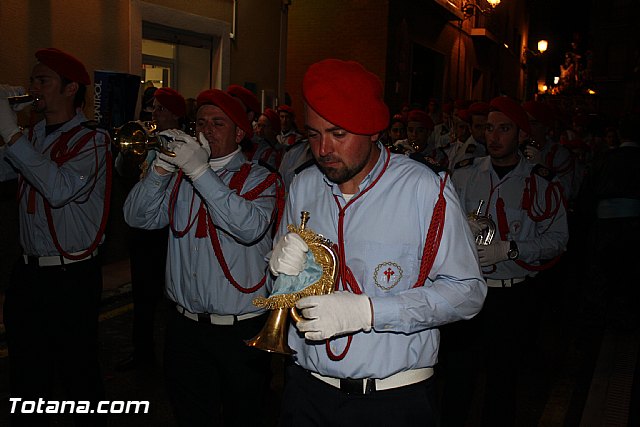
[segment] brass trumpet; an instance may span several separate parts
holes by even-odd
[[[489,215],[481,213],[484,200],[480,200],[479,205],[476,211],[468,215],[468,219],[478,224],[481,228],[481,232],[475,236],[476,244],[481,245],[490,245],[495,235],[496,229],[496,225]]]
[[[40,98],[36,96],[28,94],[26,94],[22,95],[12,96],[7,98],[8,102],[11,106],[29,103],[34,103],[40,100]]]
[[[131,121],[114,130],[113,144],[123,153],[129,152],[135,156],[142,157],[150,150],[158,151],[173,158],[175,155],[168,147],[170,139],[161,135],[156,135],[156,124],[152,122]]]
[[[322,274],[319,280],[299,291],[293,293],[272,295],[268,298],[260,297],[253,300],[255,306],[272,310],[262,330],[251,340],[245,341],[248,346],[271,352],[289,355],[295,353],[287,344],[288,319],[289,313],[296,322],[302,320],[302,316],[296,311],[295,304],[300,298],[307,296],[328,294],[333,292],[338,272],[338,260],[331,241],[306,228],[309,217],[309,212],[303,211],[301,215],[301,222],[299,227],[289,224],[288,231],[299,234],[307,244],[315,260],[322,268]]]

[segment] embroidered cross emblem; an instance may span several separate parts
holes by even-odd
[[[392,275],[396,274],[395,273],[391,268],[389,268],[383,273],[386,277],[387,281],[387,284],[390,280]]]

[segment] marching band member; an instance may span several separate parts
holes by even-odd
[[[539,271],[553,265],[566,248],[568,233],[565,204],[559,184],[549,169],[529,163],[518,151],[520,131],[530,133],[530,126],[526,112],[519,104],[507,97],[498,97],[491,100],[486,130],[488,156],[475,159],[473,163],[456,171],[454,181],[464,210],[469,213],[476,209],[480,200],[485,201],[486,212],[496,223],[496,235],[490,245],[477,245],[479,261],[489,290],[483,311],[470,324],[478,323],[481,331],[480,344],[487,353],[487,380],[483,421],[485,426],[514,425],[518,367],[526,340],[535,339],[535,287],[533,279]],[[464,402],[453,409],[462,412],[471,402]],[[474,381],[468,377],[464,381],[466,387]],[[477,232],[475,223],[470,221],[472,231]],[[443,331],[443,341],[448,337]]]
[[[438,325],[473,317],[481,308],[486,290],[477,262],[472,238],[454,191],[445,174],[440,175],[403,155],[391,154],[377,139],[389,122],[388,109],[382,98],[382,87],[377,77],[356,62],[328,59],[310,66],[303,79],[306,127],[312,152],[319,167],[307,168],[294,178],[289,190],[285,214],[269,264],[273,274],[297,275],[304,270],[306,245],[299,235],[285,232],[284,225],[296,222],[301,210],[310,212],[309,228],[337,243],[340,275],[333,294],[301,298],[296,305],[306,319],[290,328],[288,343],[296,352],[293,364],[287,368],[282,404],[281,426],[391,425],[404,426],[436,426],[433,369],[437,361],[439,342]]]
[[[12,88],[4,84],[0,89],[0,135],[4,141],[0,150],[0,176],[8,176],[16,170],[19,176],[19,203],[20,239],[24,254],[15,267],[6,295],[4,318],[11,368],[10,383],[12,395],[28,400],[48,399],[52,397],[53,379],[59,375],[63,379],[68,399],[96,403],[104,394],[98,358],[98,319],[102,287],[101,264],[97,255],[99,245],[103,242],[109,207],[111,175],[110,135],[88,122],[83,112],[87,87],[92,83],[85,67],[76,57],[54,48],[36,50],[37,64],[33,67],[29,93],[37,98],[31,108],[45,117],[25,134],[17,126],[15,113],[5,99]],[[14,425],[29,425],[48,424],[48,419],[38,420],[32,418],[48,415],[26,415],[27,421],[15,413]],[[76,416],[76,425],[98,425],[105,420],[97,420],[90,416]]]
[[[169,146],[175,153],[175,157],[159,153],[149,174],[133,188],[125,203],[125,219],[131,226],[153,229],[169,225],[170,231],[166,278],[167,294],[177,307],[167,327],[164,364],[168,390],[178,424],[184,426],[220,424],[222,417],[225,425],[260,425],[269,377],[269,355],[245,345],[244,341],[254,336],[265,323],[264,311],[251,304],[254,297],[266,295],[266,265],[264,258],[271,247],[271,230],[276,220],[276,206],[281,197],[276,187],[277,175],[258,165],[248,162],[240,150],[239,144],[245,136],[251,137],[252,129],[241,103],[223,91],[212,89],[198,94],[197,127],[200,142],[180,131],[166,131],[161,134],[175,139]]]

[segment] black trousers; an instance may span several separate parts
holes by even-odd
[[[252,338],[260,331],[266,320],[266,315],[241,321],[232,326],[213,325],[209,323],[193,321],[172,310],[166,332],[164,364],[167,389],[178,425],[186,427],[224,425],[225,427],[242,426],[252,427],[265,425],[264,408],[271,377],[270,370],[270,356],[267,352],[246,346],[244,341]]]
[[[9,355],[11,396],[28,400],[47,400],[63,398],[68,400],[96,402],[104,398],[104,393],[98,357],[98,319],[102,286],[102,278],[99,257],[63,266],[43,267],[28,265],[21,259],[16,263],[6,295],[4,310],[4,318]],[[48,425],[49,421],[46,416],[22,415],[12,416],[12,425]],[[100,426],[101,420],[89,415],[76,415],[75,425]],[[65,392],[63,396],[53,395],[56,388],[61,388]]]
[[[133,314],[133,337],[134,357],[143,360],[154,360],[154,325],[156,309],[163,295],[165,280],[165,272],[168,238],[168,227],[157,230],[145,230],[130,227],[129,233],[130,267],[131,271],[132,293],[134,307]]]
[[[355,426],[380,427],[386,426],[403,427],[427,427],[436,426],[435,395],[434,377],[422,382],[399,388],[374,392],[367,395],[351,395],[321,381],[297,365],[293,364],[286,368],[286,377],[280,422],[280,427],[351,427]],[[384,357],[384,355],[377,355],[374,357]]]

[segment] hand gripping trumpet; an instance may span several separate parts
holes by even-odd
[[[476,244],[481,245],[490,245],[495,235],[496,229],[496,225],[489,215],[481,213],[484,200],[480,200],[479,205],[476,211],[468,215],[468,220],[476,222],[480,226],[481,230],[479,234],[475,235]]]
[[[295,321],[299,321],[303,318],[297,311],[295,305],[298,300],[307,296],[328,294],[333,292],[338,272],[338,260],[333,248],[333,243],[329,240],[305,227],[310,217],[309,212],[303,211],[301,215],[301,220],[299,228],[289,223],[288,230],[300,235],[307,244],[315,262],[322,268],[320,279],[302,289],[290,293],[274,294],[267,298],[260,297],[253,300],[253,305],[271,310],[268,318],[260,333],[250,340],[246,342],[248,346],[255,347],[270,352],[285,354],[293,354],[294,352],[287,344],[288,319],[289,313]]]

